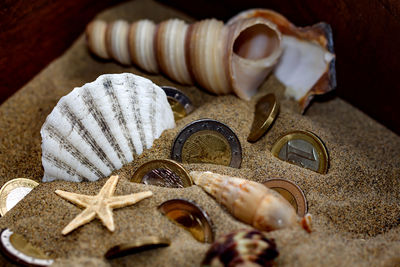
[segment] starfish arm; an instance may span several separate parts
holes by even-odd
[[[116,189],[116,186],[118,182],[119,178],[119,176],[118,175],[114,175],[109,178],[101,189],[98,195],[105,198],[110,197],[113,195]]]
[[[56,190],[55,193],[61,197],[65,199],[82,207],[87,207],[93,198],[93,196],[82,195],[80,194],[68,192],[60,190]]]
[[[101,207],[101,209],[97,211],[97,215],[102,222],[103,224],[109,231],[114,232],[115,228],[112,211],[112,208],[109,207],[109,205],[104,205],[106,206]]]
[[[96,212],[89,208],[88,208],[84,210],[77,216],[62,230],[62,234],[65,235],[66,235],[77,228],[89,222],[95,218],[96,214]]]
[[[123,207],[134,204],[144,199],[152,196],[154,194],[150,191],[144,191],[146,192],[142,192],[128,195],[120,196],[114,196],[108,200],[108,203],[111,208],[118,208]]]

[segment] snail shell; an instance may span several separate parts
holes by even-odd
[[[282,52],[281,43],[281,34],[274,23],[264,18],[247,18],[225,26],[222,21],[211,19],[203,20],[189,25],[180,19],[171,19],[164,21],[157,25],[149,20],[140,20],[129,25],[126,21],[119,20],[108,24],[99,20],[92,21],[87,27],[86,32],[88,47],[93,53],[102,58],[115,60],[124,65],[134,64],[151,73],[163,72],[172,79],[183,84],[190,84],[197,83],[209,91],[219,95],[233,92],[241,98],[249,100],[277,62]]]
[[[238,219],[262,231],[270,231],[300,225],[308,231],[310,231],[311,217],[308,213],[302,220],[297,216],[296,212],[289,202],[276,192],[259,183],[244,179],[217,174],[210,172],[202,172],[192,171],[190,174],[196,184],[203,188],[205,191],[215,197],[218,202],[222,204]]]

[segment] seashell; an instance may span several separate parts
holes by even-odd
[[[171,220],[181,226],[185,229],[190,232],[195,239],[201,242],[206,242],[210,243],[214,241],[214,236],[213,225],[210,218],[207,213],[196,204],[190,201],[183,199],[172,199],[162,203],[158,208],[160,212],[167,216]]]
[[[335,56],[334,52],[333,43],[332,30],[329,24],[323,22],[307,27],[301,28],[295,26],[282,15],[271,10],[265,9],[252,9],[242,12],[230,19],[226,25],[233,25],[239,21],[245,19],[262,17],[271,21],[276,24],[278,28],[282,33],[282,39],[283,53],[281,58],[274,71],[275,76],[286,86],[286,96],[293,98],[299,103],[302,113],[315,95],[324,94],[336,88]]]
[[[88,47],[95,54],[103,58],[112,58],[124,65],[129,65],[131,62],[145,70],[152,73],[162,72],[172,79],[183,84],[191,84],[195,82],[209,91],[219,95],[233,92],[243,99],[250,99],[277,62],[282,52],[281,43],[281,35],[274,23],[263,18],[249,18],[225,26],[222,21],[211,19],[203,20],[190,25],[179,19],[171,19],[164,21],[157,25],[148,20],[142,20],[135,22],[129,26],[127,22],[119,20],[105,26],[106,22],[97,20],[91,22],[87,27],[86,32]]]
[[[43,181],[52,181],[58,179],[79,182],[84,180],[93,181],[109,176],[111,172],[134,160],[135,156],[140,155],[144,149],[149,149],[155,139],[159,138],[162,132],[175,126],[173,114],[164,91],[149,80],[132,74],[124,73],[122,74],[108,74],[99,76],[95,81],[75,89],[67,95],[61,98],[46,120],[41,129],[42,143],[42,162],[44,169]]]
[[[250,230],[242,229],[223,236],[213,243],[207,252],[201,264],[203,266],[228,266],[232,267],[237,266],[273,266],[273,261],[279,254],[274,239],[267,239],[262,232],[255,230]]]
[[[306,215],[302,220],[297,216],[296,212],[289,202],[276,192],[259,183],[244,179],[217,174],[210,172],[202,172],[192,171],[190,174],[196,184],[203,188],[207,192],[217,199],[217,201],[225,206],[235,217],[244,222],[251,225],[260,230],[265,231],[271,231],[294,226],[299,224],[308,231],[311,229],[311,215]]]

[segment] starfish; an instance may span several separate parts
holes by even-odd
[[[92,196],[73,193],[60,190],[56,190],[55,193],[61,197],[73,203],[85,208],[82,212],[78,215],[62,230],[62,234],[66,235],[81,226],[93,220],[97,215],[104,225],[109,231],[113,232],[115,228],[112,211],[113,209],[135,204],[140,201],[153,195],[152,191],[148,191],[122,196],[113,196],[119,177],[118,175],[110,177],[100,191],[96,196]]]

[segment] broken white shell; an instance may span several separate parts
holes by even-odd
[[[227,176],[209,172],[202,172],[192,171],[190,174],[194,180],[195,184],[200,186],[208,193],[215,197],[217,201],[225,206],[235,217],[244,222],[251,225],[260,230],[269,231],[300,225],[308,231],[311,229],[311,215],[307,214],[302,220],[297,216],[296,212],[289,202],[276,192],[259,183],[240,178]]]
[[[78,182],[85,180],[94,181],[107,176],[113,171],[134,160],[136,156],[141,154],[143,150],[152,146],[154,140],[160,136],[162,132],[175,126],[173,113],[163,90],[147,79],[132,74],[125,73],[121,74],[108,74],[99,76],[95,81],[75,89],[70,93],[60,99],[56,106],[47,118],[41,129],[42,143],[42,162],[44,169],[43,181],[52,181],[58,179]]]
[[[86,29],[86,33],[89,49],[95,54],[103,58],[112,58],[127,66],[132,62],[148,72],[156,73],[160,70],[172,79],[183,84],[191,84],[195,82],[211,92],[217,94],[226,94],[233,92],[243,99],[250,99],[262,82],[276,64],[282,52],[281,43],[281,35],[274,23],[263,18],[248,18],[226,26],[220,21],[213,19],[203,20],[190,25],[181,20],[175,19],[164,21],[157,25],[148,20],[137,21],[129,26],[127,22],[119,21],[111,23],[104,27],[105,22],[96,20],[90,23]],[[108,55],[103,55],[106,49]]]
[[[278,28],[282,33],[282,38],[283,54],[274,71],[275,76],[286,86],[285,95],[295,99],[299,103],[302,113],[307,108],[314,95],[324,94],[336,88],[335,57],[333,46],[332,30],[328,24],[322,22],[312,26],[303,28],[297,27],[280,14],[268,9],[251,9],[242,12],[230,19],[227,23],[228,25],[233,24],[248,18],[264,18],[269,20],[276,24]]]

